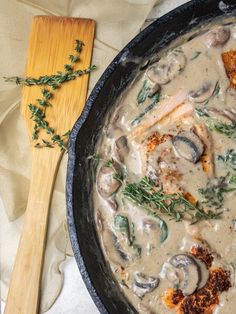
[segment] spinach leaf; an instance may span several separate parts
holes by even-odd
[[[150,90],[150,85],[149,85],[147,80],[146,79],[143,83],[142,87],[139,92],[137,96],[137,104],[139,105],[143,103],[147,98],[149,94]]]

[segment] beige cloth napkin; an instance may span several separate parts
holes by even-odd
[[[81,17],[88,17],[96,20],[97,28],[92,62],[98,66],[98,70],[91,75],[90,84],[90,90],[109,63],[117,53],[139,30],[157,0],[48,0],[9,0],[0,2],[0,39],[1,43],[0,54],[0,159],[0,251],[1,298],[5,300],[23,221],[24,211],[26,207],[30,175],[31,156],[25,127],[19,112],[20,96],[20,88],[3,81],[2,76],[23,75],[26,58],[27,43],[32,17],[39,14],[66,15]],[[41,311],[43,312],[50,308],[59,294],[63,283],[63,275],[60,270],[60,265],[65,259],[67,254],[72,254],[66,229],[65,200],[64,190],[65,186],[67,156],[65,155],[62,161],[57,178],[51,206],[49,227],[42,283]]]

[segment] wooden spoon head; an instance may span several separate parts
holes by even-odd
[[[74,65],[74,70],[83,69],[90,67],[95,29],[95,21],[88,19],[47,16],[36,16],[33,20],[32,28],[30,36],[25,76],[37,78],[41,76],[56,74],[59,71],[65,72],[64,64],[70,64],[69,55],[76,54],[75,48],[76,40],[81,40],[84,44],[80,57],[80,61]],[[22,114],[28,129],[31,145],[33,146],[38,142],[32,140],[33,129],[35,124],[31,117],[31,113],[29,109],[29,104],[38,105],[36,99],[42,99],[41,89],[46,88],[53,92],[53,97],[49,101],[52,107],[46,107],[46,115],[45,119],[55,131],[55,133],[61,135],[70,130],[83,109],[86,100],[89,76],[87,74],[67,82],[63,83],[60,88],[53,91],[49,86],[23,86],[21,110]],[[50,136],[42,129],[39,134],[40,139],[50,140]]]

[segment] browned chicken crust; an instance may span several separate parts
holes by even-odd
[[[219,302],[220,293],[227,290],[231,287],[230,278],[230,273],[222,268],[218,268],[211,270],[207,284],[203,288],[198,290],[190,296],[184,296],[180,290],[175,290],[171,288],[167,290],[162,299],[168,308],[176,310],[176,314],[212,314],[216,306]]]
[[[236,50],[232,50],[222,53],[222,58],[226,72],[227,76],[229,77],[230,83],[230,87],[236,88]]]
[[[147,142],[147,153],[152,153],[156,148],[156,147],[165,142],[172,139],[172,135],[168,134],[161,135],[157,132],[155,132],[150,136],[148,137]]]
[[[192,246],[190,250],[190,253],[195,257],[205,263],[208,269],[212,266],[213,258],[213,257],[208,248],[204,247],[197,245],[199,246]]]

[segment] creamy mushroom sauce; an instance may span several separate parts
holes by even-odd
[[[236,199],[235,181],[236,167],[236,132],[234,128],[236,121],[236,91],[227,77],[221,53],[236,49],[236,26],[233,24],[222,27],[218,25],[178,47],[165,52],[158,62],[152,64],[134,81],[132,85],[122,96],[114,110],[109,116],[100,136],[96,154],[92,157],[96,179],[94,186],[93,198],[98,232],[106,258],[121,289],[139,313],[176,313],[175,309],[168,308],[162,298],[168,288],[181,289],[188,296],[206,284],[209,274],[205,264],[196,267],[197,260],[189,253],[193,246],[207,246],[214,258],[212,267],[221,267],[230,272],[231,287],[220,295],[219,304],[214,307],[212,311],[203,313],[234,313],[236,308],[235,289],[236,243],[235,203]],[[183,195],[190,205],[196,206],[198,200],[205,215],[201,221],[187,215],[190,211],[193,215],[196,211],[190,208],[180,217],[169,216],[153,203],[145,204],[138,204],[124,194],[128,184],[140,182],[144,176],[151,185],[150,194],[160,190],[165,194]],[[230,126],[231,134],[219,133],[223,126]],[[212,218],[219,215],[218,219],[210,219],[209,211],[213,214]],[[179,210],[178,203],[174,208],[174,212]],[[150,215],[151,211],[155,212],[158,216]],[[176,260],[183,258],[183,264]]]

